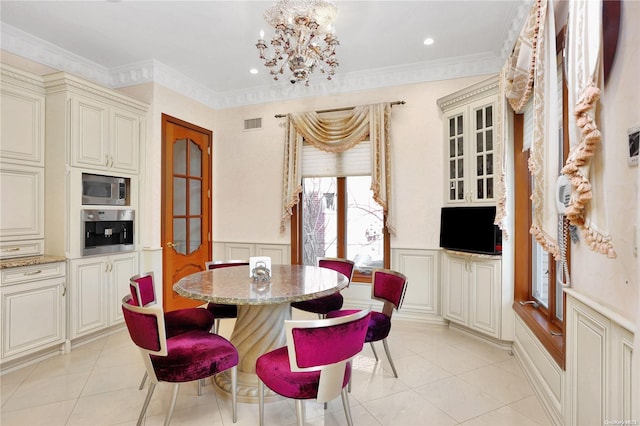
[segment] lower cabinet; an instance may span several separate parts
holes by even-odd
[[[442,274],[442,309],[444,318],[484,334],[489,335],[498,339],[502,339],[501,326],[502,301],[501,266],[501,259],[494,256],[489,256],[447,252],[443,255]]]
[[[2,326],[1,358],[2,362],[14,359],[64,343],[66,339],[66,302],[65,262],[56,262],[47,264],[3,269],[0,283]]]
[[[70,340],[93,333],[122,322],[121,300],[129,291],[129,278],[138,273],[138,252],[123,254],[76,259],[70,261],[70,307],[69,311],[70,319],[69,324]]]

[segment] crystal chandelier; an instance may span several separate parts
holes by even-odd
[[[340,43],[333,33],[332,24],[336,16],[337,9],[332,0],[280,0],[276,4],[265,11],[264,15],[265,21],[275,29],[275,34],[270,43],[273,48],[273,55],[269,57],[265,55],[267,48],[264,38],[264,32],[260,30],[260,38],[256,46],[271,75],[277,80],[279,75],[284,73],[284,68],[287,64],[292,73],[290,83],[303,82],[308,86],[311,74],[317,66],[322,72],[327,74],[327,79],[331,80],[338,65],[335,55],[335,47]]]

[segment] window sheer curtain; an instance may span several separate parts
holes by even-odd
[[[321,150],[334,153],[347,151],[362,141],[371,140],[372,182],[373,199],[384,209],[386,217],[386,227],[390,234],[395,234],[390,206],[391,192],[390,124],[390,102],[361,106],[324,116],[314,112],[292,113],[288,114],[285,144],[283,175],[283,199],[280,229],[283,233],[292,214],[292,209],[299,203],[299,195],[302,191],[302,178],[301,163],[303,141]]]

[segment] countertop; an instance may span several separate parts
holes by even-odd
[[[37,265],[51,263],[67,261],[64,256],[41,255],[39,256],[35,256],[15,258],[0,260],[0,269],[20,267]]]

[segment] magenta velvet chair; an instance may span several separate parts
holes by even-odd
[[[348,424],[352,426],[352,421],[346,388],[351,376],[351,359],[362,350],[369,320],[370,310],[362,310],[350,315],[332,319],[285,321],[285,327],[287,346],[274,350],[259,357],[256,362],[256,373],[259,379],[259,403],[260,425],[264,425],[264,385],[278,394],[288,398],[296,399],[297,425],[303,425],[303,416],[302,401],[306,399],[315,399],[319,402],[327,402],[341,395]]]
[[[201,308],[187,308],[164,313],[166,337],[169,338],[193,330],[210,331],[214,323],[214,318],[208,310]],[[130,277],[130,287],[132,302],[135,306],[146,307],[152,306],[157,304],[154,282],[154,278],[153,271],[141,274]],[[146,371],[142,380],[139,389],[143,389],[147,376]],[[198,396],[202,393],[199,385],[198,392]]]
[[[336,293],[315,299],[291,303],[291,307],[304,311],[318,314],[319,318],[325,318],[327,313],[333,311],[341,309],[343,304],[343,296],[337,291]],[[348,259],[332,258],[320,258],[317,266],[331,269],[341,273],[347,277],[350,284],[353,274],[354,266],[354,262]]]
[[[220,319],[231,318],[237,318],[237,305],[232,305],[209,302],[206,309],[215,317],[215,328],[213,331],[218,335],[220,324]],[[205,266],[207,270],[236,266],[249,265],[249,261],[239,260],[231,260],[229,261],[214,261],[206,262]]]
[[[397,372],[391,357],[387,342],[387,338],[391,328],[391,319],[394,308],[396,311],[401,307],[407,287],[407,281],[406,276],[398,272],[386,269],[376,269],[373,271],[372,294],[372,299],[382,301],[383,305],[382,312],[376,312],[372,310],[365,341],[370,343],[376,361],[379,361],[373,342],[382,340],[386,355],[393,371],[394,377],[398,377]],[[354,310],[342,310],[331,312],[327,314],[327,318],[333,318],[353,314]]]
[[[237,375],[238,353],[235,347],[227,340],[206,330],[193,330],[168,338],[165,328],[165,317],[162,310],[157,304],[146,307],[135,306],[131,296],[127,295],[122,300],[122,308],[126,325],[132,340],[140,349],[150,381],[149,388],[137,422],[138,426],[142,424],[148,406],[156,386],[160,382],[175,383],[171,404],[165,420],[165,425],[169,425],[176,402],[180,383],[200,380],[230,369],[232,384],[233,422],[237,422]]]

